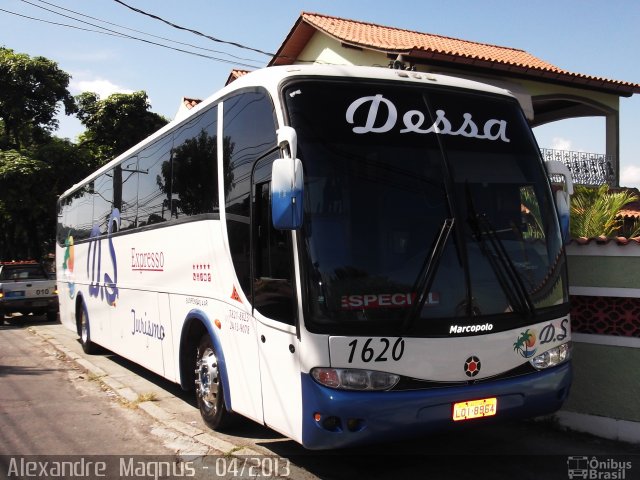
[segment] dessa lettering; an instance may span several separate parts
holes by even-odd
[[[464,113],[460,124],[455,128],[450,119],[447,118],[444,110],[436,110],[436,119],[428,128],[423,128],[425,121],[425,114],[418,110],[408,110],[402,117],[402,122],[404,126],[399,133],[408,133],[449,135],[480,139],[484,139],[493,141],[498,140],[507,143],[511,142],[506,133],[507,125],[507,120],[488,119],[481,128],[474,122],[470,113]],[[346,112],[346,121],[353,126],[356,111],[362,107],[366,108],[367,103],[369,108],[365,125],[353,127],[352,131],[357,134],[374,133],[384,133],[393,129],[398,121],[398,111],[393,102],[385,98],[380,94],[358,98],[349,105]],[[379,108],[382,103],[387,108]]]

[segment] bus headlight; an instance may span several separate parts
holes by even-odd
[[[539,370],[544,369],[558,365],[564,362],[570,358],[571,346],[571,342],[567,342],[551,349],[535,357],[530,360],[532,366]]]
[[[322,385],[336,389],[366,391],[379,390],[388,390],[394,387],[400,379],[399,375],[384,372],[367,370],[317,367],[311,370],[311,374],[316,381]]]

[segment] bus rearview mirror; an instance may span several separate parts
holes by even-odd
[[[272,219],[274,228],[281,230],[296,230],[300,228],[302,224],[303,200],[303,169],[301,161],[296,158],[282,158],[274,161],[272,167],[271,197]]]

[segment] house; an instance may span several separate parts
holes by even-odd
[[[192,109],[197,105],[203,101],[200,99],[196,99],[187,97],[183,97],[180,102],[178,109],[174,117],[174,120],[179,120],[186,117],[189,113],[191,109]]]
[[[308,63],[371,65],[389,66],[425,72],[452,74],[490,83],[509,90],[518,98],[532,127],[564,119],[590,116],[605,117],[606,153],[567,152],[542,149],[545,160],[562,160],[571,170],[577,183],[588,184],[608,183],[614,186],[619,185],[619,125],[620,97],[627,97],[640,92],[640,84],[604,78],[568,71],[547,62],[523,50],[391,27],[315,13],[303,12],[268,65],[286,65]]]

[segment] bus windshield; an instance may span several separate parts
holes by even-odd
[[[465,330],[463,325],[476,325],[478,334],[485,323],[493,333],[536,322],[567,308],[568,297],[562,241],[549,185],[533,135],[516,101],[499,95],[424,85],[411,86],[380,83],[304,80],[286,85],[283,92],[289,121],[298,134],[298,154],[305,168],[304,224],[298,236],[304,282],[305,322],[311,331],[352,333],[378,331],[384,334],[446,335]]]

